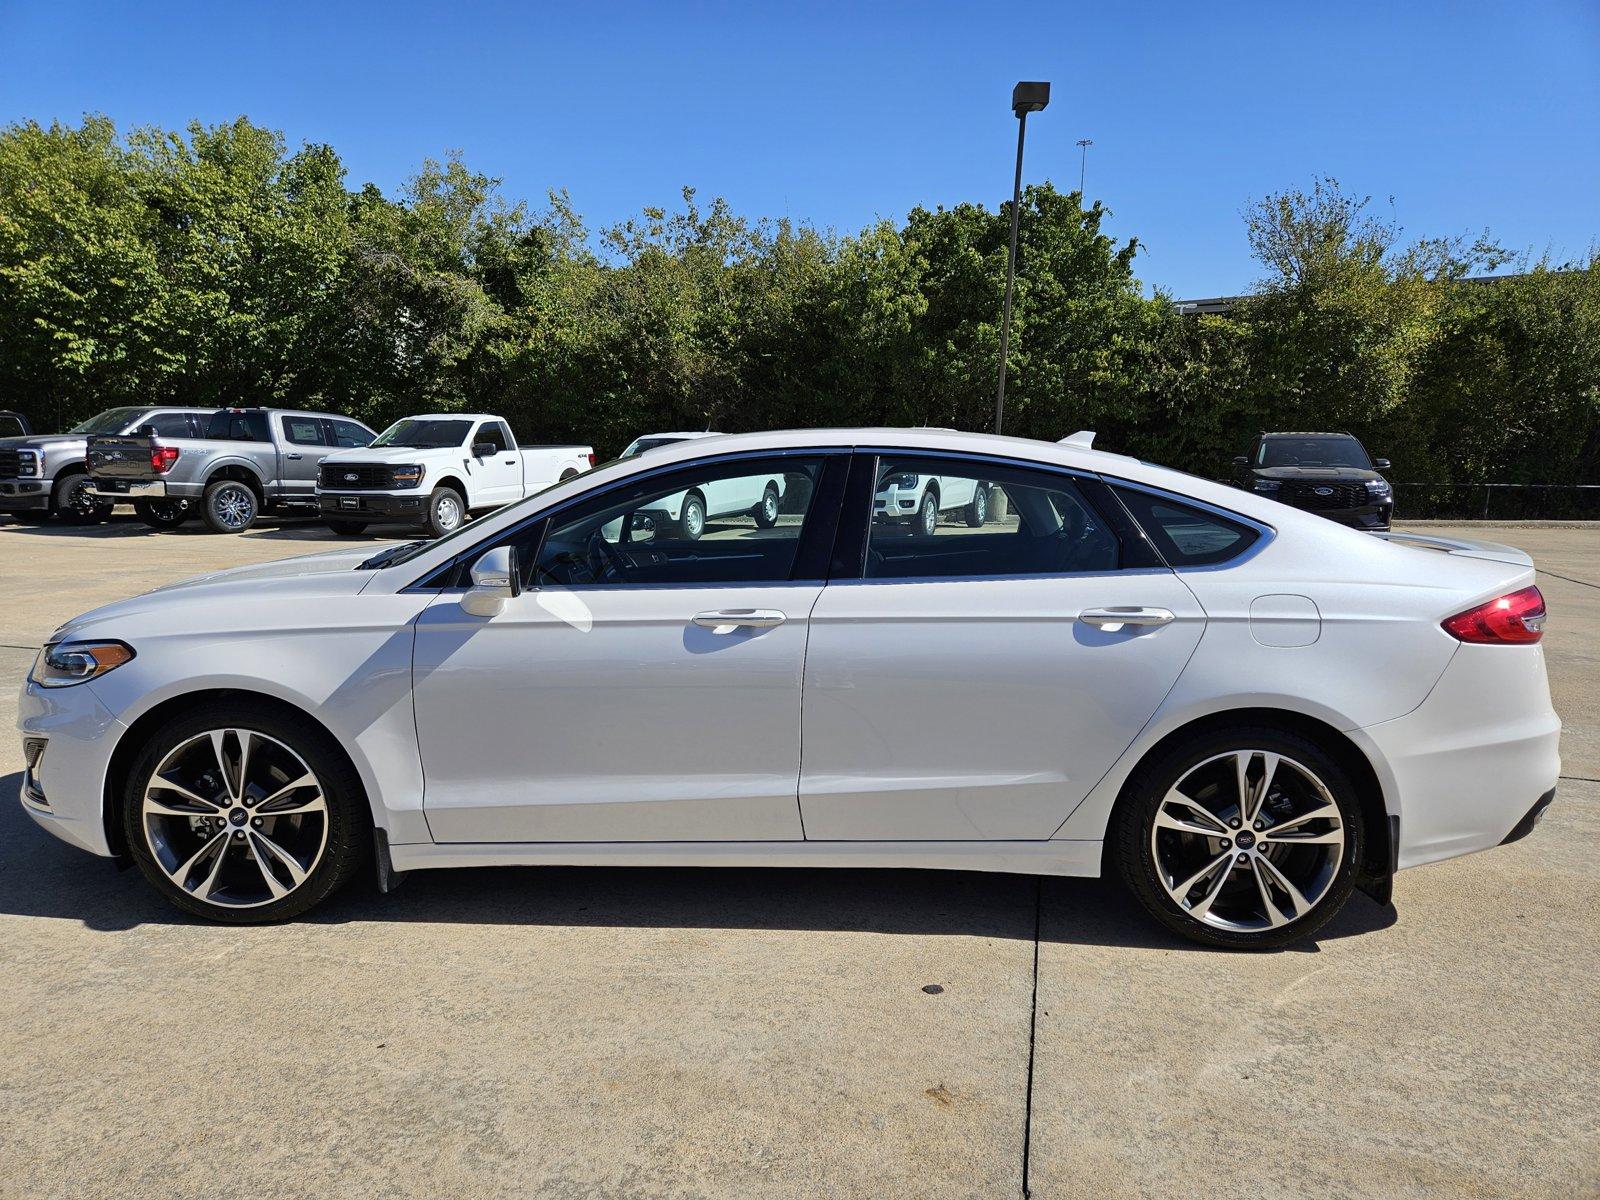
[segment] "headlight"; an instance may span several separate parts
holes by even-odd
[[[1256,479],[1253,484],[1253,489],[1259,492],[1270,493],[1277,492],[1281,487],[1281,481],[1270,479]]]
[[[134,651],[122,642],[101,641],[97,642],[65,642],[46,645],[41,651],[29,676],[30,681],[47,688],[71,686],[102,676],[135,657]]]
[[[18,474],[22,477],[37,477],[40,472],[40,454],[35,451],[24,450],[19,452],[19,459]]]
[[[1377,497],[1388,497],[1392,492],[1391,486],[1386,480],[1379,479],[1366,481],[1366,487],[1370,494]]]
[[[419,485],[425,475],[425,468],[419,464],[410,464],[392,467],[391,476],[393,485],[398,488],[414,488]]]

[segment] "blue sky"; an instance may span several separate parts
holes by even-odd
[[[593,226],[622,218],[691,184],[749,215],[786,215],[845,232],[922,205],[1001,201],[1009,192],[1015,130],[1008,95],[1017,78],[1052,80],[1052,107],[1029,122],[1027,177],[1076,186],[1079,138],[1090,137],[1087,192],[1113,210],[1112,233],[1141,238],[1140,277],[1185,298],[1242,290],[1255,278],[1238,214],[1251,198],[1328,173],[1392,211],[1410,235],[1476,232],[1487,227],[1514,249],[1575,257],[1600,238],[1600,3],[1172,4],[707,4],[166,4],[0,3],[0,122],[106,113],[123,126],[251,117],[300,141],[328,141],[344,156],[352,187],[371,180],[392,193],[424,157],[459,148],[473,167],[504,178],[507,195],[539,200],[550,187],[565,187]]]

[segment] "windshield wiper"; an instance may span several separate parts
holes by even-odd
[[[356,569],[376,569],[384,566],[404,552],[413,550],[426,544],[425,540],[418,540],[386,548],[373,556],[361,562]]]

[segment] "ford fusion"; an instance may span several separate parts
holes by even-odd
[[[916,867],[1120,878],[1158,921],[1204,944],[1260,949],[1312,934],[1359,888],[1386,901],[1393,871],[1492,847],[1528,833],[1553,797],[1560,763],[1540,639],[1546,611],[1527,555],[1508,547],[1439,538],[1367,535],[1249,493],[1090,448],[1081,434],[1060,445],[940,431],[852,430],[698,438],[601,467],[433,541],[313,556],[211,574],[96,610],[61,627],[42,650],[21,697],[24,808],[43,827],[93,854],[130,858],[158,891],[189,912],[232,923],[277,920],[310,910],[372,861],[384,886],[406,870],[498,864]],[[686,497],[705,519],[684,529]],[[930,516],[915,498],[940,487]]]

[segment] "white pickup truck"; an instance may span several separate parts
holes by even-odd
[[[921,475],[907,471],[896,471],[881,479],[874,503],[874,520],[882,522],[906,522],[913,533],[928,536],[935,534],[941,514],[955,510],[967,526],[976,527],[984,525],[989,515],[989,488],[987,484],[968,478],[938,475]]]
[[[593,467],[596,455],[589,445],[519,447],[505,419],[487,414],[440,413],[407,417],[390,426],[365,448],[334,453],[322,459],[316,491],[323,521],[338,534],[358,534],[371,523],[398,522],[423,525],[436,537],[458,528],[472,513],[498,509]]]

